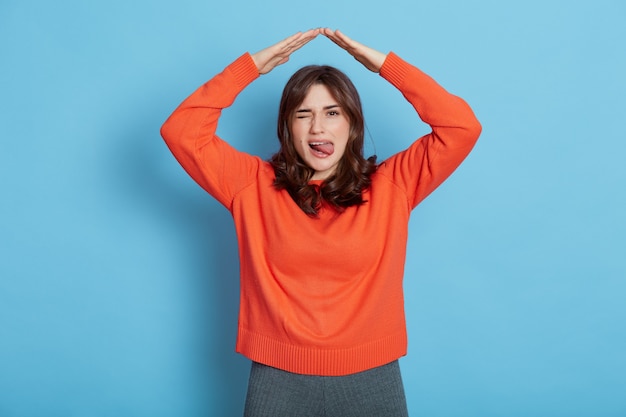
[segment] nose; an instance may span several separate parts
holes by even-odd
[[[324,129],[322,117],[316,116],[315,116],[311,118],[310,132],[313,133],[320,133],[324,131]]]

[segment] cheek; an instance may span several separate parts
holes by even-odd
[[[352,130],[350,125],[346,123],[343,127],[342,125],[341,134],[341,136],[345,141],[347,143],[352,133]]]
[[[351,128],[351,124],[349,118],[346,116],[344,116],[341,120],[340,126],[339,126],[347,138],[350,134]]]
[[[293,123],[290,127],[290,131],[291,137],[294,142],[294,143],[302,140],[303,134],[305,133],[302,125],[303,124],[295,122],[297,123]]]
[[[290,132],[290,144],[293,149],[296,153],[302,157],[303,155],[304,146],[303,137],[302,133],[296,128],[298,127],[292,127],[291,131]]]

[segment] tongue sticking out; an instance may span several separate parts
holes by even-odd
[[[320,153],[322,153],[326,155],[332,155],[334,151],[334,147],[332,143],[326,142],[322,142],[324,143],[314,143],[310,144],[310,147],[314,150]]]

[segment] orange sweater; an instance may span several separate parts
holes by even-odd
[[[236,351],[252,360],[295,373],[332,376],[351,374],[388,363],[406,354],[407,343],[402,284],[405,259],[409,216],[412,209],[453,172],[471,150],[482,128],[464,100],[448,93],[426,74],[390,52],[379,74],[401,91],[433,131],[405,150],[384,161],[373,176],[371,188],[363,196],[368,202],[339,214],[329,208],[322,208],[319,218],[310,218],[295,203],[286,191],[273,188],[274,172],[268,162],[234,149],[214,134],[221,111],[232,104],[239,93],[259,75],[249,54],[243,55],[186,99],[163,125],[161,133],[170,149],[189,175],[231,212],[238,237],[241,285],[239,323]]]

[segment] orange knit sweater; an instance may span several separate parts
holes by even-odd
[[[406,250],[408,223],[411,210],[453,172],[471,150],[482,128],[464,100],[448,93],[426,74],[390,52],[379,74],[401,91],[425,122],[432,126],[432,132],[416,141],[407,149],[381,163],[364,198],[368,202],[361,206],[349,208],[340,214],[324,206],[318,218],[310,218],[297,206],[286,191],[278,191],[273,187],[274,173],[268,162],[234,149],[215,134],[221,111],[232,104],[239,93],[259,75],[250,55],[246,53],[197,90],[178,107],[162,127],[161,133],[170,149],[189,175],[231,212],[238,237],[241,285],[239,323],[236,350],[252,360],[295,373],[332,376],[351,374],[388,363],[406,354],[407,342],[402,284]]]

